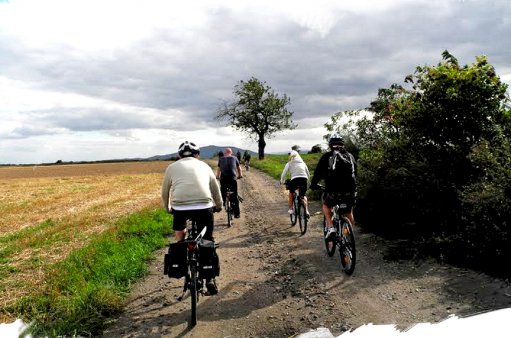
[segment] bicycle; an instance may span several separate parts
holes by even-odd
[[[293,214],[290,214],[290,220],[292,226],[296,225],[297,221],[298,221],[300,228],[301,234],[304,235],[307,230],[308,221],[308,217],[303,199],[299,194],[299,190],[298,187],[295,191],[291,192],[293,195],[293,201],[292,205],[293,209]],[[286,186],[289,191],[289,180],[286,180]]]
[[[225,208],[227,215],[227,226],[230,227],[231,227],[233,218],[233,208],[231,199],[231,195],[234,193],[228,188],[226,189]]]
[[[185,277],[182,294],[176,299],[181,302],[188,291],[190,292],[191,304],[191,316],[190,327],[197,325],[197,304],[201,295],[207,295],[204,290],[205,282],[208,278],[213,278],[219,275],[219,266],[218,257],[215,252],[217,245],[212,241],[203,239],[207,229],[205,226],[198,234],[196,221],[191,221],[187,227],[187,234],[184,240],[180,242],[170,244],[169,253],[165,255],[164,273],[170,277],[177,278]],[[207,250],[212,250],[212,254],[207,255]]]
[[[332,257],[335,253],[336,248],[338,248],[343,269],[346,274],[351,275],[354,271],[356,263],[356,247],[354,233],[352,225],[350,221],[342,212],[347,209],[347,204],[341,201],[332,208],[332,222],[336,232],[327,238],[325,238],[327,232],[326,223],[326,217],[323,218],[323,233],[328,256]],[[322,191],[324,195],[324,190],[322,187]]]

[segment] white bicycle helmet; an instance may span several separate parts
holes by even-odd
[[[178,153],[181,158],[186,157],[188,157],[201,154],[200,153],[200,148],[194,143],[193,142],[185,141],[179,146]]]

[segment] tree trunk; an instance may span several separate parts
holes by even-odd
[[[258,146],[258,150],[259,160],[263,160],[264,158],[264,151],[266,144],[265,140],[264,139],[264,135],[259,135]]]

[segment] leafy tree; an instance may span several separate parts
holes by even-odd
[[[321,144],[318,144],[314,145],[311,149],[309,153],[313,154],[316,153],[320,153],[322,152],[322,148]]]
[[[266,146],[266,139],[285,129],[293,129],[296,127],[291,118],[294,113],[289,111],[285,108],[290,102],[290,98],[285,94],[280,97],[274,91],[271,87],[253,77],[247,81],[240,81],[234,88],[233,92],[236,98],[233,102],[224,102],[217,112],[217,119],[226,119],[236,129],[245,132],[258,143],[258,151],[259,159],[264,159],[264,150]]]

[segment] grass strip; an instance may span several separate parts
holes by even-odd
[[[171,231],[172,216],[167,214],[163,209],[142,211],[120,219],[113,228],[95,238],[85,247],[75,251],[64,260],[51,267],[51,271],[43,292],[24,297],[17,302],[12,311],[26,322],[32,322],[30,333],[36,336],[74,336],[91,337],[101,334],[108,320],[120,312],[124,301],[134,283],[147,272],[147,264],[154,251],[166,245]]]

